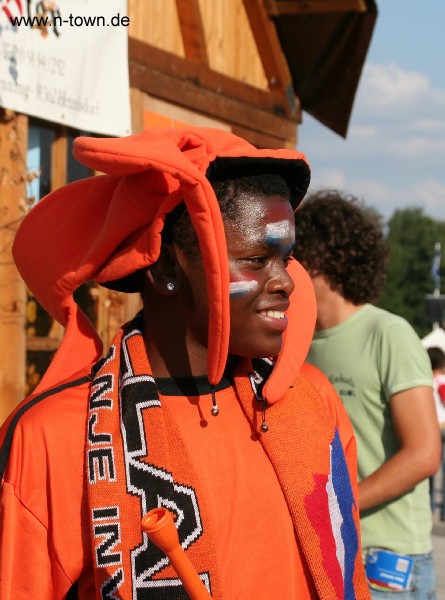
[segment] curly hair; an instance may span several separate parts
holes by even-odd
[[[321,275],[325,277],[333,291],[337,291],[347,300],[355,305],[359,305],[377,300],[382,293],[385,281],[385,267],[387,255],[387,249],[378,215],[373,210],[366,207],[362,201],[351,195],[346,195],[336,190],[323,190],[308,196],[296,212],[296,244],[294,255],[303,265],[311,275]]]

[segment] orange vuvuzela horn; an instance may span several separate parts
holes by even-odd
[[[183,584],[187,592],[192,600],[210,600],[211,596],[179,543],[178,533],[173,520],[173,516],[171,512],[161,507],[150,510],[142,519],[142,527],[152,542],[164,552]]]

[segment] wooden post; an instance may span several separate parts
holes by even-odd
[[[51,165],[50,169],[51,179],[51,191],[57,190],[68,182],[68,132],[68,128],[63,125],[55,125],[55,138],[51,146]],[[60,342],[64,334],[64,327],[54,319],[48,338],[49,337]]]
[[[28,122],[27,117],[6,109],[0,109],[0,341],[0,424],[25,395],[26,342],[25,322],[26,316],[26,287],[18,273],[13,261],[11,251],[13,239],[18,226],[26,212],[26,186],[27,168],[26,163]]]

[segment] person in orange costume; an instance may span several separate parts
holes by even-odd
[[[356,479],[356,447],[351,425],[334,390],[320,372],[304,362],[315,324],[315,300],[308,275],[292,257],[294,242],[294,212],[309,186],[310,172],[304,154],[289,150],[259,150],[228,132],[190,127],[182,129],[156,128],[122,139],[77,138],[73,152],[79,161],[105,174],[71,184],[47,196],[25,217],[14,242],[14,258],[27,284],[47,311],[67,327],[63,343],[36,391],[17,408],[1,428],[0,595],[3,600],[188,598],[167,559],[141,529],[141,519],[151,508],[164,507],[174,513],[180,542],[213,599],[369,599],[361,558]],[[123,291],[140,291],[144,309],[120,329],[104,357],[97,332],[73,300],[74,289],[89,280]]]

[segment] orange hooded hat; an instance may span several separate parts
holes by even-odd
[[[28,214],[18,230],[13,247],[13,255],[21,275],[42,306],[66,328],[65,338],[37,390],[42,391],[95,362],[101,356],[102,346],[98,333],[73,299],[73,293],[82,284],[91,280],[113,287],[113,282],[152,264],[158,259],[165,216],[183,200],[187,208],[198,238],[206,276],[209,300],[208,375],[210,383],[216,384],[221,378],[227,361],[229,337],[229,273],[224,227],[217,200],[207,177],[219,171],[238,169],[242,171],[261,164],[266,172],[278,172],[286,179],[291,190],[292,204],[296,209],[309,187],[310,171],[304,155],[292,150],[260,150],[233,134],[215,129],[189,127],[185,128],[154,128],[123,138],[77,138],[74,143],[74,155],[82,164],[106,174],[81,180],[63,187],[42,199]],[[312,285],[304,269],[294,261],[289,269],[296,284],[288,314],[289,324],[278,361],[262,392],[269,403],[278,400],[293,382],[306,356],[313,332],[316,311]]]

